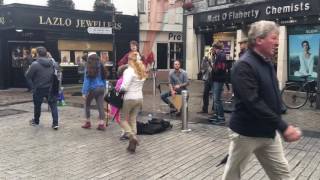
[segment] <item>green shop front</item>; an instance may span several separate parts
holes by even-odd
[[[83,64],[82,56],[86,53],[94,52],[100,55],[106,66],[110,67],[109,70],[113,69],[116,63],[116,60],[121,58],[128,50],[128,44],[130,40],[138,40],[139,30],[138,17],[134,16],[120,15],[114,15],[113,11],[105,12],[97,12],[73,10],[58,10],[46,7],[29,5],[15,4],[0,6],[0,89],[5,89],[13,87],[26,87],[24,75],[24,71],[26,64],[26,58],[27,54],[32,52],[37,46],[45,46],[51,54],[54,59],[59,63],[63,73],[62,84],[72,84],[79,83],[81,74],[78,73],[79,66]],[[111,72],[109,78],[112,78]]]

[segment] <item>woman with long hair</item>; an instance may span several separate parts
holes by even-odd
[[[86,121],[82,128],[87,129],[91,128],[90,113],[90,106],[93,99],[95,98],[99,113],[99,124],[97,128],[97,130],[105,131],[105,125],[104,96],[106,83],[103,71],[103,67],[99,59],[98,55],[93,53],[88,55],[87,62],[85,68],[84,80],[83,85],[82,91],[83,97],[85,101],[85,106],[84,104],[85,111]]]
[[[125,132],[129,137],[129,145],[127,148],[128,152],[134,153],[138,144],[138,140],[136,136],[137,132],[136,124],[136,120],[138,113],[142,107],[143,99],[143,95],[142,90],[144,82],[147,77],[147,73],[146,73],[144,64],[139,59],[139,54],[136,52],[131,52],[128,57],[128,68],[124,71],[123,76],[123,81],[121,86],[120,91],[125,92],[124,97],[124,101],[122,109],[120,111],[120,119],[121,117],[120,124],[121,128],[125,130]]]

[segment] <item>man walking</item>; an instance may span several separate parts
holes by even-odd
[[[44,96],[48,101],[48,103],[51,109],[52,116],[53,120],[52,127],[53,129],[58,130],[59,126],[58,125],[58,120],[57,99],[55,96],[51,95],[50,88],[52,84],[53,76],[55,72],[55,63],[51,59],[47,57],[47,51],[45,47],[37,47],[37,59],[31,65],[27,72],[26,77],[32,82],[33,92],[34,114],[34,118],[29,123],[34,126],[39,125],[40,118],[41,112],[41,106]]]
[[[252,153],[256,156],[270,179],[286,180],[290,179],[289,168],[288,163],[284,155],[280,134],[283,136],[286,141],[290,142],[299,140],[301,136],[301,132],[296,128],[283,121],[281,117],[281,101],[279,91],[278,83],[274,69],[271,63],[271,59],[275,54],[278,45],[279,27],[274,22],[268,21],[259,21],[251,25],[248,35],[249,48],[241,57],[234,67],[231,74],[231,79],[235,96],[235,110],[232,114],[230,125],[231,133],[230,135],[231,141],[229,149],[229,156],[222,179],[225,180],[239,180]]]
[[[180,68],[180,61],[176,60],[174,62],[174,70],[170,71],[169,76],[169,87],[170,91],[166,92],[161,94],[161,98],[165,103],[169,105],[172,110],[174,108],[173,104],[169,101],[168,97],[173,96],[177,94],[181,94],[182,89],[183,90],[186,90],[189,83],[188,79],[187,74],[184,70]],[[177,111],[176,109],[173,111]]]

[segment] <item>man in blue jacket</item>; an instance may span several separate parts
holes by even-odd
[[[283,180],[291,179],[289,171],[288,163],[284,155],[280,133],[287,142],[291,142],[299,140],[301,136],[301,132],[296,128],[286,123],[281,117],[281,102],[277,78],[271,60],[274,56],[278,45],[279,27],[274,22],[268,21],[259,21],[252,24],[248,34],[249,46],[249,50],[244,53],[234,67],[231,73],[231,81],[235,96],[235,110],[232,114],[230,122],[231,136],[231,141],[229,149],[229,156],[222,179],[225,180],[239,180],[251,155],[253,152],[261,164],[269,178]]]

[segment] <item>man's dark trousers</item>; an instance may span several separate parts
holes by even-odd
[[[212,82],[209,80],[205,80],[207,81],[204,81],[203,99],[203,103],[202,110],[204,112],[208,112],[209,100],[210,95],[210,91],[212,88]],[[212,105],[212,111],[214,111],[214,105]]]
[[[57,98],[53,96],[49,95],[49,88],[37,88],[33,94],[34,112],[34,122],[35,124],[39,124],[39,121],[41,113],[41,106],[44,96],[48,101],[48,103],[50,107],[52,115],[53,121],[52,125],[54,126],[58,125],[58,117],[57,102]]]

